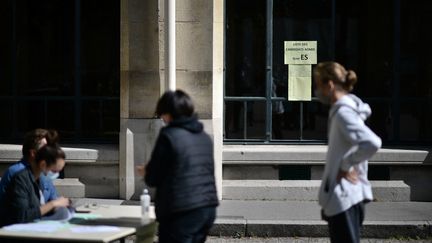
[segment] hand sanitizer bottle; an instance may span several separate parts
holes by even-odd
[[[151,202],[150,196],[147,189],[145,189],[144,188],[143,193],[140,197],[141,207],[142,212],[141,223],[142,225],[147,224],[150,222],[150,214],[149,216],[150,210],[150,200]]]

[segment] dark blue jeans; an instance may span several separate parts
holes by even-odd
[[[170,217],[159,222],[159,243],[200,243],[205,242],[208,233],[211,228],[212,227],[216,217],[216,207],[205,207],[201,208],[192,210],[185,212],[175,214]]]
[[[360,229],[363,223],[365,212],[364,207],[364,203],[362,202],[353,206],[346,211],[331,217],[327,217],[331,242],[334,243],[360,243]]]

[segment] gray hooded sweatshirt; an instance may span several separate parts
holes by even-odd
[[[371,114],[371,110],[368,104],[362,102],[359,98],[352,94],[348,94],[339,99],[331,108],[329,114],[328,149],[323,177],[319,194],[319,203],[323,209],[326,216],[330,217],[345,211],[355,204],[364,201],[368,201],[373,199],[371,185],[368,180],[367,176],[368,170],[368,159],[374,155],[381,146],[381,140],[364,122]],[[358,172],[359,180],[355,185],[343,178],[338,183],[337,178],[339,170],[349,171],[354,169]]]

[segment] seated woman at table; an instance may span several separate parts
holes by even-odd
[[[69,206],[69,199],[62,197],[45,203],[44,197],[39,186],[40,185],[39,180],[41,174],[47,175],[58,168],[64,166],[65,160],[65,152],[57,145],[46,145],[37,151],[35,161],[14,176],[6,189],[5,199],[1,207],[4,207],[6,213],[0,218],[0,226],[8,225],[18,223],[24,223],[33,221],[41,218],[57,208]]]

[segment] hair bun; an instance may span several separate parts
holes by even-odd
[[[353,90],[354,86],[357,82],[357,76],[355,72],[351,70],[347,70],[346,78],[345,80],[346,88],[349,92]]]

